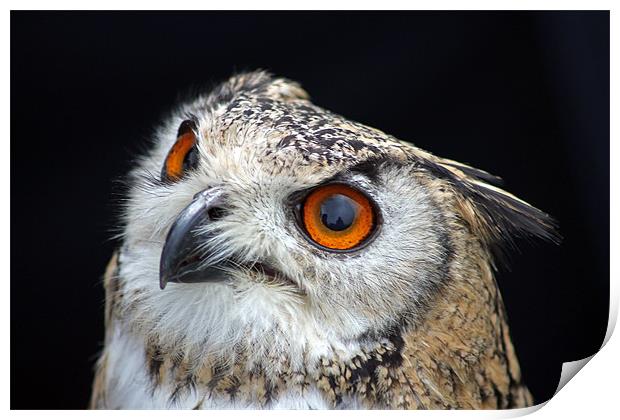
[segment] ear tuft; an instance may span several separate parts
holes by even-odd
[[[233,76],[213,89],[209,101],[213,103],[226,103],[231,101],[238,95],[244,93],[250,93],[257,96],[264,96],[269,98],[283,101],[296,100],[306,100],[310,97],[304,89],[297,83],[284,78],[274,78],[269,72],[262,70],[240,73]]]
[[[511,194],[496,186],[502,180],[481,170],[457,162],[437,158],[437,160],[424,159],[422,165],[428,168],[435,174],[448,181],[461,197],[457,202],[459,212],[475,234],[481,238],[498,257],[504,256],[502,250],[507,247],[515,248],[515,238],[538,238],[558,244],[561,240],[556,222],[552,217]]]

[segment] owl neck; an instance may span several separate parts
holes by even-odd
[[[385,386],[385,381],[390,379],[381,373],[400,369],[403,363],[403,348],[405,343],[402,335],[399,331],[373,340],[369,340],[352,355],[342,355],[332,354],[315,358],[307,353],[302,363],[285,353],[274,355],[263,355],[263,360],[259,362],[249,353],[238,350],[230,357],[216,357],[206,358],[197,363],[188,358],[163,356],[161,349],[147,346],[146,354],[147,368],[154,389],[168,390],[169,398],[168,404],[174,406],[195,393],[209,396],[197,399],[195,408],[248,407],[263,408],[274,408],[294,395],[296,401],[306,401],[298,408],[347,408],[364,407],[367,400],[375,398],[375,392]]]
[[[153,387],[166,390],[169,404],[174,405],[177,400],[193,395],[195,408],[237,407],[278,407],[282,404],[290,406],[291,395],[296,402],[302,401],[300,408],[357,408],[503,408],[524,406],[531,403],[531,396],[521,381],[519,367],[509,335],[501,299],[491,276],[482,281],[462,280],[443,292],[424,321],[417,325],[405,326],[388,334],[364,338],[366,342],[348,354],[334,353],[312,357],[312,348],[306,348],[300,360],[285,351],[271,352],[240,345],[227,357],[207,357],[198,361],[181,355],[161,357],[176,353],[147,347],[147,362]],[[261,354],[255,358],[254,350]]]

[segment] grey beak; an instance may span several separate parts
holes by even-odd
[[[163,291],[168,282],[190,283],[223,280],[223,272],[216,268],[200,267],[200,256],[197,252],[200,244],[209,239],[197,233],[197,229],[213,221],[217,214],[221,214],[223,202],[223,191],[218,188],[210,188],[195,195],[193,201],[181,211],[169,231],[161,254],[159,275],[160,279],[160,287]]]

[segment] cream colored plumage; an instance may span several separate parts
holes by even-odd
[[[517,359],[511,342],[502,301],[492,272],[495,252],[517,235],[556,239],[550,217],[491,184],[493,177],[482,171],[431,154],[376,130],[315,107],[298,84],[257,72],[235,76],[210,93],[184,104],[155,132],[153,149],[131,173],[121,245],[106,271],[106,340],[97,370],[91,404],[92,408],[508,408],[532,405],[532,398],[522,382]],[[306,193],[334,182],[352,187],[369,198],[377,214],[373,234],[348,253],[317,246],[296,215]],[[170,149],[195,136],[192,158],[183,160],[183,174],[176,178]],[[196,268],[174,278],[180,259]],[[191,213],[192,229],[177,233]],[[208,216],[191,212],[196,208],[208,210]],[[189,239],[196,249],[185,247]]]

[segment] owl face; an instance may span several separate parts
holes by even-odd
[[[449,286],[448,269],[459,260],[453,242],[464,230],[484,243],[494,236],[485,229],[485,216],[497,191],[473,176],[467,184],[469,167],[437,162],[435,157],[376,130],[356,123],[312,105],[297,84],[258,73],[235,77],[211,94],[184,105],[156,132],[154,149],[131,174],[131,191],[126,205],[124,243],[120,263],[131,324],[163,342],[186,342],[189,347],[225,351],[229,346],[252,342],[253,347],[276,351],[295,346],[318,353],[336,347],[344,351],[358,345],[362,337],[375,336],[423,318],[439,289]],[[500,230],[502,218],[493,213]],[[515,207],[523,203],[514,198]]]

